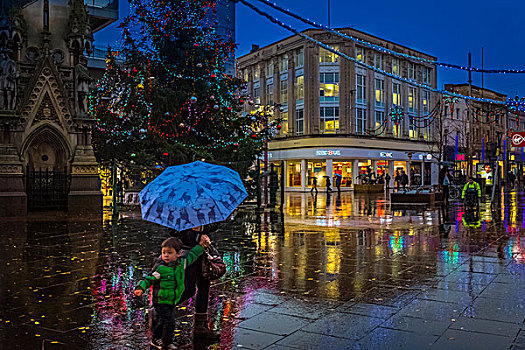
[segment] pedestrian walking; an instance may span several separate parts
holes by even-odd
[[[318,193],[317,184],[317,179],[314,175],[312,178],[312,184],[311,193],[313,194],[314,189],[316,194]]]
[[[146,290],[153,286],[152,299],[154,308],[159,319],[157,324],[154,329],[150,345],[158,349],[177,349],[173,342],[173,335],[175,327],[174,307],[180,301],[183,294],[185,282],[185,272],[187,268],[199,260],[199,257],[204,253],[205,249],[211,243],[207,235],[201,235],[198,243],[189,252],[186,257],[181,257],[183,244],[181,240],[173,237],[166,239],[161,246],[161,257],[154,266],[151,273],[142,281],[138,285],[135,290],[135,296],[141,297]]]
[[[394,179],[395,183],[395,187],[398,191],[401,186],[401,175],[399,170],[396,170],[396,175]]]
[[[195,305],[194,337],[215,340],[219,339],[220,335],[209,328],[208,319],[208,305],[211,280],[204,278],[202,269],[204,256],[200,256],[196,262],[186,268],[186,277],[184,281],[184,291],[180,299],[181,303],[189,299],[194,297],[196,292]],[[210,233],[216,229],[217,225],[210,224],[205,226],[200,226],[181,231],[171,231],[172,236],[178,237],[182,241],[184,249],[193,249],[200,241],[202,237],[209,237]]]
[[[337,188],[337,190],[340,195],[341,192],[341,188],[340,190],[342,180],[342,176],[341,175],[336,173],[335,179],[335,183]]]
[[[327,193],[332,192],[331,186],[331,182],[330,177],[326,176],[326,191]]]
[[[387,173],[385,177],[385,184],[387,189],[391,188],[390,187],[390,184],[391,176]]]
[[[406,186],[408,185],[409,181],[408,175],[403,171],[402,170],[400,179],[401,181],[401,185],[406,192]]]

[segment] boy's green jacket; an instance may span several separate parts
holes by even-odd
[[[180,299],[184,290],[184,282],[185,268],[197,260],[199,256],[204,253],[204,249],[200,244],[191,249],[187,256],[183,258],[179,258],[177,261],[166,263],[160,259],[153,269],[151,274],[141,281],[137,289],[147,290],[153,284],[153,303],[175,305]]]

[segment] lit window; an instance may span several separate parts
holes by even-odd
[[[338,61],[338,55],[332,52],[321,47],[319,53],[319,62],[322,63],[337,63]],[[339,52],[339,46],[335,45],[329,47]]]
[[[410,113],[416,113],[416,89],[413,87],[408,87],[408,108]]]
[[[295,82],[295,88],[296,104],[303,104],[304,102],[304,76],[300,75],[302,76],[297,76]]]
[[[400,106],[401,104],[400,83],[393,83],[392,86],[392,101],[393,105]]]
[[[365,62],[365,51],[363,47],[356,47],[356,57],[357,61],[361,62]]]
[[[376,106],[384,106],[384,80],[382,79],[375,79],[375,92],[376,102]]]
[[[422,100],[423,112],[425,115],[429,113],[430,111],[429,105],[430,101],[430,92],[426,90],[424,90],[422,94]]]
[[[288,133],[288,111],[285,111],[280,113],[281,123],[280,122],[281,128],[279,131],[279,135],[284,135]]]
[[[385,120],[385,115],[384,111],[375,111],[375,125],[376,129],[382,126]]]
[[[332,73],[320,73],[320,102],[334,102],[339,101],[339,72],[334,72]]]
[[[392,58],[392,74],[399,76],[400,74],[400,60],[397,58]]]
[[[339,130],[339,107],[320,107],[320,111],[321,133],[337,133]]]
[[[260,78],[260,67],[258,64],[255,66],[254,73],[254,80],[259,80]]]

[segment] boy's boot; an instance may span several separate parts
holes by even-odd
[[[194,332],[194,337],[196,338],[212,340],[220,340],[220,334],[209,329],[208,322],[208,317],[207,313],[195,313]]]

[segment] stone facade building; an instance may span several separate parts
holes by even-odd
[[[89,0],[87,7],[82,0],[43,0],[29,1],[3,0],[0,4],[0,210],[0,216],[24,215],[27,210],[42,210],[49,209],[66,210],[74,212],[101,211],[101,198],[98,168],[91,144],[91,130],[94,120],[87,112],[87,100],[89,87],[93,80],[87,67],[87,58],[93,46],[93,33],[118,18],[118,1]]]
[[[429,185],[437,183],[438,168],[434,150],[432,125],[412,121],[423,119],[428,116],[441,98],[429,89],[437,87],[437,70],[435,65],[396,56],[364,46],[320,30],[310,29],[305,34],[365,64],[427,86],[428,90],[390,77],[338,56],[297,35],[291,36],[262,48],[255,47],[250,53],[237,58],[238,72],[247,83],[247,92],[252,98],[251,105],[247,105],[247,111],[261,105],[279,104],[281,109],[275,114],[283,119],[281,132],[269,145],[270,159],[277,165],[284,159],[288,190],[308,190],[315,176],[318,186],[323,186],[327,178],[333,178],[337,174],[343,176],[343,188],[352,188],[362,174],[372,171],[378,175],[388,174],[393,178],[396,172],[404,170],[415,184]],[[392,50],[433,61],[434,57],[392,42],[352,29],[344,28],[338,30],[355,38]],[[401,109],[402,113],[398,119],[392,118],[392,111]]]

